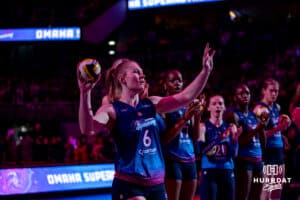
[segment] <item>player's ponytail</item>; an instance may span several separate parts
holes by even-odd
[[[126,67],[126,63],[130,62],[130,60],[128,59],[122,59],[118,64],[114,65],[108,70],[106,80],[108,84],[108,93],[109,101],[112,102],[117,100],[120,98],[122,90],[122,88],[120,80],[120,76],[123,72],[125,67]]]

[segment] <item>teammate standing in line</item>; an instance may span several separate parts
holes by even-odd
[[[268,120],[267,112],[265,115],[261,115],[261,119],[258,119],[256,115],[252,111],[249,107],[251,96],[248,86],[244,84],[239,84],[235,89],[234,97],[234,101],[235,105],[228,115],[230,115],[234,121],[238,128],[241,128],[241,134],[239,137],[239,146],[238,155],[235,160],[235,164],[236,200],[250,200],[259,199],[262,189],[262,184],[253,182],[253,178],[258,179],[263,177],[262,168],[263,170],[262,154],[262,150],[265,146],[266,138],[264,130],[266,124]]]
[[[214,200],[218,199],[227,200],[233,200],[235,191],[234,165],[233,158],[237,155],[238,147],[238,139],[239,133],[235,124],[226,123],[223,119],[223,114],[225,110],[224,98],[220,95],[211,95],[208,101],[207,109],[210,114],[209,119],[202,123],[200,123],[200,137],[197,142],[196,149],[197,153],[201,153],[201,174],[199,190],[201,200]]]
[[[170,200],[193,200],[196,191],[197,183],[197,170],[195,160],[194,144],[199,134],[200,114],[201,116],[199,101],[197,98],[191,105],[183,107],[173,112],[164,114],[167,129],[165,133],[175,136],[172,138],[162,136],[163,149],[166,167],[166,177],[165,181],[168,198]],[[182,74],[177,70],[170,70],[165,73],[163,88],[165,92],[166,96],[176,94],[182,91],[183,87],[183,81]]]
[[[279,82],[271,78],[267,78],[269,79],[264,80],[261,92],[262,97],[260,102],[256,105],[254,109],[254,113],[259,114],[262,110],[269,112],[269,120],[265,130],[266,135],[267,139],[266,147],[264,155],[264,178],[276,178],[283,179],[285,175],[284,154],[284,145],[281,133],[286,130],[291,125],[291,121],[287,115],[280,115],[280,105],[276,103],[279,91]],[[270,189],[270,184],[266,180],[263,184],[261,196],[261,200],[276,199],[281,199],[282,183],[280,182],[271,185],[276,189],[272,190]]]

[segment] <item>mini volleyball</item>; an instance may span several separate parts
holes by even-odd
[[[267,109],[265,106],[258,105],[258,107],[257,105],[254,109],[254,112],[257,117],[259,117],[264,113],[269,113],[268,107]]]
[[[254,112],[257,117],[261,119],[259,120],[266,121],[270,118],[269,117],[270,114],[268,108],[264,106],[259,105],[255,107]]]
[[[101,73],[101,67],[99,63],[96,59],[88,58],[86,58],[84,59],[78,63],[78,65],[79,79],[84,82],[88,82],[92,83],[98,80],[99,77]]]

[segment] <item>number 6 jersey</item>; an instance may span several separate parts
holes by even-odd
[[[116,121],[115,126],[112,131],[113,137],[115,141],[117,152],[115,164],[115,177],[126,181],[140,185],[149,186],[164,183],[165,167],[160,142],[160,132],[165,129],[162,119],[157,116],[154,105],[152,103],[149,99],[144,99],[139,101],[138,105],[135,107],[119,101],[113,102],[113,106],[116,113]]]

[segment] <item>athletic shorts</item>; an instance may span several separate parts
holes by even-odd
[[[199,189],[200,195],[200,199],[203,200],[215,200],[219,199],[226,200],[234,200],[235,188],[235,178],[234,173],[232,169],[202,169],[202,173],[201,175]]]
[[[184,180],[193,180],[197,179],[197,169],[196,162],[185,163],[167,159],[165,162],[166,168],[166,177],[167,179]]]
[[[235,162],[235,168],[237,169],[241,169],[246,170],[255,171],[259,172],[262,171],[263,167],[263,162],[252,162],[240,159],[236,159]]]
[[[284,155],[283,148],[266,148],[265,150],[265,154],[263,160],[264,158],[264,164],[275,164],[279,165],[284,164]]]
[[[112,186],[112,200],[124,200],[137,196],[142,196],[146,198],[148,200],[167,200],[167,195],[166,191],[165,186],[164,184],[160,184],[153,186],[142,186],[131,183],[115,178],[114,178]]]

